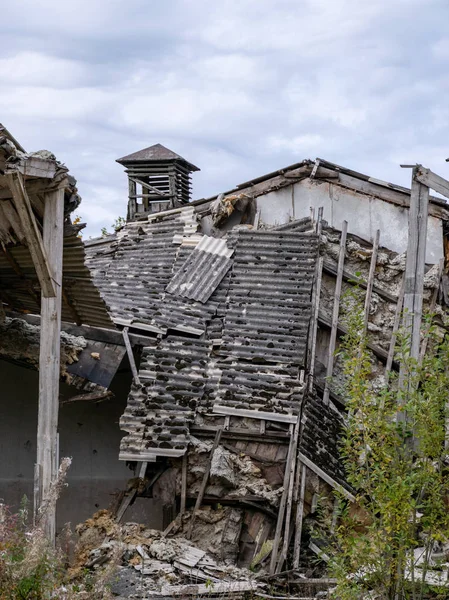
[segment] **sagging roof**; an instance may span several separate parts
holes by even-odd
[[[132,328],[154,331],[160,335],[144,349],[139,374],[140,384],[133,385],[121,426],[128,434],[122,441],[120,457],[125,460],[145,460],[153,456],[175,456],[184,454],[190,438],[189,426],[199,413],[257,415],[269,414],[271,419],[289,423],[296,421],[305,387],[299,373],[304,366],[311,306],[311,291],[318,250],[318,238],[312,230],[302,231],[255,231],[247,227],[233,231],[227,239],[213,240],[199,233],[193,206],[152,216],[147,223],[129,223],[115,238],[87,245],[90,267],[116,323],[128,325]],[[185,290],[180,283],[194,282],[192,298],[186,297]]]
[[[5,127],[0,125],[0,298],[6,311],[40,314],[41,283],[37,274],[35,250],[30,240],[29,227],[33,225],[37,236],[42,226],[45,198],[45,194],[58,186],[64,186],[65,213],[63,271],[63,308],[62,317],[64,321],[103,327],[114,327],[112,322],[85,263],[84,245],[78,236],[80,228],[71,224],[70,215],[81,201],[76,188],[76,180],[68,174],[68,169],[62,164],[48,151],[27,154]],[[11,187],[11,173],[15,173],[23,183],[23,199],[28,221],[24,222],[23,212],[17,208],[17,200]]]

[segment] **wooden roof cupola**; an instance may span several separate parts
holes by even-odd
[[[200,169],[183,158],[159,143],[149,147],[118,159],[117,162],[125,167],[129,183],[129,198],[127,220],[134,220],[149,214],[178,207],[191,202],[191,173]]]

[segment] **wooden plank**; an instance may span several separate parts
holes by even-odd
[[[153,194],[147,196],[154,197],[154,193],[155,194],[159,196],[164,197],[168,200],[170,199],[171,194],[168,194],[154,187],[147,183],[133,177],[129,176],[129,180],[137,184],[140,184],[143,188],[148,189],[148,190],[153,192]]]
[[[295,472],[297,464],[297,450],[300,425],[300,420],[298,417],[298,421],[295,426],[292,454],[292,459],[290,465],[286,464],[286,469],[289,468],[290,470],[286,509],[283,542],[281,553],[276,568],[277,573],[281,572],[286,559],[290,540],[290,529],[293,501],[293,493],[295,477]]]
[[[123,517],[126,511],[137,495],[137,490],[133,489],[123,500],[121,505],[117,513],[116,517],[116,521],[119,523]]]
[[[314,383],[314,377],[316,358],[316,350],[317,338],[318,324],[319,308],[321,293],[322,276],[324,260],[321,256],[317,264],[316,281],[314,288],[313,311],[310,327],[310,338],[309,346],[310,350],[309,377],[309,391],[312,391]]]
[[[421,165],[417,165],[414,169],[414,178],[415,180],[439,193],[449,199],[449,181],[438,175],[434,173],[429,169],[424,167]]]
[[[46,194],[43,227],[43,243],[49,260],[48,265],[55,288],[57,294],[53,297],[47,297],[42,289],[41,308],[41,327],[39,369],[39,396],[37,442],[37,463],[41,468],[41,501],[45,502],[51,489],[51,485],[56,476],[55,467],[56,462],[59,397],[60,365],[61,298],[63,247],[64,203],[64,190],[61,188]],[[50,540],[54,541],[56,512],[51,508],[45,518],[44,527],[45,531]]]
[[[367,282],[363,279],[348,271],[345,268],[343,271],[343,280],[352,284],[354,284],[361,288],[366,289],[367,287]],[[378,286],[374,282],[373,287],[373,291],[381,297],[391,302],[396,303],[399,298],[395,295],[389,292]],[[324,263],[323,269],[325,273],[335,276],[337,275],[337,268],[330,262],[325,260]]]
[[[399,295],[396,307],[391,339],[385,369],[385,377],[386,383],[388,383],[393,363],[396,344],[397,338],[397,334],[399,329],[403,308],[403,303],[405,288],[405,273],[402,281]]]
[[[224,415],[237,416],[268,421],[287,423],[292,424],[296,423],[297,417],[293,415],[250,410],[233,408],[217,404],[213,406],[213,413],[219,415]]]
[[[205,492],[209,477],[213,456],[219,444],[221,438],[222,430],[223,429],[219,428],[216,433],[214,441],[206,468],[197,498],[191,517],[187,534],[187,539],[191,539],[196,513],[200,507]]]
[[[129,328],[125,327],[122,332],[123,337],[125,344],[130,365],[134,381],[137,386],[141,384],[131,345],[128,334]]]
[[[299,498],[296,514],[295,521],[294,555],[293,558],[293,568],[296,569],[299,567],[299,563],[301,548],[302,529],[304,513],[305,491],[307,468],[302,462],[298,461],[298,471],[301,465],[301,478]]]
[[[328,361],[326,375],[325,388],[323,396],[323,401],[325,404],[329,402],[330,391],[329,386],[333,371],[334,358],[338,328],[338,322],[343,275],[344,263],[345,258],[346,242],[348,222],[343,220],[342,227],[337,272],[337,276],[334,295],[333,316],[332,314],[331,332],[328,353]]]
[[[300,461],[305,464],[308,468],[314,472],[322,479],[332,487],[336,489],[351,501],[355,501],[355,496],[343,487],[343,486],[338,483],[306,456],[300,452],[298,452],[298,456]]]
[[[404,328],[410,335],[410,354],[412,358],[419,360],[420,330],[422,315],[422,311],[427,229],[427,221],[429,197],[429,188],[418,182],[416,178],[417,168],[413,168],[412,187],[409,215],[409,232],[405,276],[404,311]]]
[[[380,234],[380,230],[377,230],[374,241],[367,284],[365,299],[364,312],[364,316],[363,333],[366,334],[368,325],[369,315],[370,310],[373,287],[378,253]]]
[[[286,465],[285,468],[283,486],[283,491],[280,504],[278,511],[278,516],[270,561],[270,565],[269,570],[270,574],[274,574],[276,569],[276,565],[278,557],[279,546],[280,546],[285,511],[289,489],[290,476],[291,472],[291,462],[295,459],[294,452],[294,448],[296,432],[296,427],[291,426],[290,441]]]
[[[183,455],[182,463],[181,486],[181,494],[180,513],[181,517],[186,511],[187,484],[187,474],[188,460],[188,456],[187,452]]]
[[[429,314],[432,315],[435,310],[441,281],[444,268],[444,259],[442,258],[439,262],[438,277],[436,286],[433,292],[429,306]],[[420,349],[419,360],[419,364],[422,364],[427,348],[431,324],[430,322],[426,324]]]
[[[41,237],[24,184],[22,177],[19,173],[5,175],[12,194],[14,202],[26,239],[30,252],[31,257],[37,274],[44,298],[54,298],[58,295],[56,288],[58,284],[53,281],[52,274],[45,246]],[[46,196],[50,197],[51,193]]]
[[[142,461],[140,464],[139,472],[138,476],[140,479],[144,479],[146,474],[146,471],[148,466],[148,462],[146,461]]]

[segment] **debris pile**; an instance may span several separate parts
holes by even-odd
[[[75,563],[71,570],[70,576],[74,581],[84,572],[86,568],[96,570],[116,561],[117,571],[111,583],[111,590],[116,596],[132,598],[143,598],[163,596],[208,595],[253,591],[263,586],[250,571],[217,561],[205,551],[198,548],[191,542],[182,537],[168,538],[160,531],[153,530],[136,523],[118,524],[110,511],[102,510],[76,528],[80,538],[75,551]]]

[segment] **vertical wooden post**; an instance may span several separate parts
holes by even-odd
[[[368,326],[369,315],[373,288],[378,251],[380,235],[380,230],[377,229],[373,245],[372,257],[371,257],[369,273],[367,283],[367,287],[365,299],[364,314],[364,326],[363,333],[366,334]]]
[[[56,474],[55,466],[58,442],[57,435],[59,400],[60,360],[60,348],[63,242],[64,208],[64,190],[61,188],[45,194],[43,226],[43,241],[49,264],[49,268],[56,291],[56,297],[41,297],[41,327],[39,373],[39,397],[37,443],[37,462],[36,473],[40,473],[39,494],[42,503],[47,498]],[[55,540],[56,511],[51,509],[44,522],[45,532],[50,539]]]
[[[416,166],[413,171],[409,215],[409,231],[405,275],[404,314],[404,325],[406,330],[410,335],[410,354],[412,358],[419,359],[420,335],[420,328],[422,317],[422,311],[424,278],[426,247],[429,192],[429,188],[415,180]]]
[[[298,470],[301,464],[302,464],[299,500],[297,507],[295,527],[294,549],[293,568],[298,569],[299,565],[301,546],[302,526],[303,522],[304,508],[305,497],[306,475],[307,471],[305,465],[298,461]]]
[[[180,513],[181,518],[186,511],[187,486],[187,477],[188,455],[188,448],[183,456],[182,461],[181,487],[181,492]]]
[[[338,322],[343,275],[345,255],[348,221],[343,221],[341,234],[337,274],[334,297],[332,321],[328,353],[328,360],[325,385],[323,397],[323,401],[325,404],[329,404],[330,392],[330,379],[333,373],[334,357],[338,327]]]

